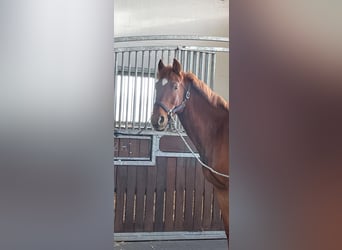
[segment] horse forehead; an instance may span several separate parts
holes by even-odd
[[[178,77],[176,77],[172,74],[160,74],[159,77],[159,79],[167,79],[169,81],[173,81]]]
[[[160,78],[159,78],[156,83],[156,87],[158,88],[158,86],[164,86],[169,83],[169,79],[168,79],[164,77]]]
[[[162,78],[161,81],[162,86],[166,85],[168,83],[168,79],[164,78]]]
[[[160,86],[164,86],[169,83],[180,83],[181,81],[182,80],[176,77],[162,76],[160,76],[157,82]]]
[[[164,78],[168,80],[169,81],[179,82],[181,79],[176,73],[175,74],[171,68],[165,68],[160,72],[159,73],[159,79],[164,79]]]

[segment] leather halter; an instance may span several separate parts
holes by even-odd
[[[186,103],[190,98],[190,93],[191,85],[190,83],[189,87],[186,92],[182,102],[178,105],[177,105],[170,109],[164,104],[162,102],[158,101],[154,104],[158,105],[167,113],[168,117],[169,118],[175,114],[176,114],[180,111],[181,111],[185,108],[186,104]]]

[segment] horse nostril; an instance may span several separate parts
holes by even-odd
[[[164,116],[160,116],[158,120],[158,124],[159,126],[163,124],[165,119]]]

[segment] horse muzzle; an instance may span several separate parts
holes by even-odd
[[[168,124],[169,119],[168,118],[166,115],[162,115],[162,114],[160,115],[152,116],[151,120],[153,128],[158,131],[162,131],[165,130]]]

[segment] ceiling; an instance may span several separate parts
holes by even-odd
[[[186,1],[182,0],[167,1],[153,0],[114,0],[114,36],[142,35],[165,35],[169,34],[219,36],[223,36],[228,37],[228,31],[229,25],[228,21],[229,15],[229,4],[228,0],[190,0]]]

